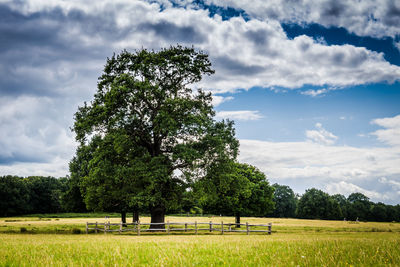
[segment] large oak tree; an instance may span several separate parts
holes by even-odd
[[[103,74],[99,79],[97,91],[92,101],[79,108],[75,115],[74,131],[81,148],[87,146],[95,147],[88,165],[88,170],[83,178],[85,201],[88,206],[104,208],[106,204],[118,206],[121,211],[139,203],[147,206],[151,214],[151,223],[163,223],[166,209],[178,200],[181,185],[184,181],[182,177],[189,178],[204,176],[208,166],[221,157],[234,159],[237,154],[238,143],[234,136],[233,124],[229,122],[217,122],[213,119],[214,113],[211,102],[212,98],[210,93],[206,93],[200,89],[195,91],[189,86],[200,81],[204,75],[210,75],[214,73],[207,55],[192,48],[178,46],[158,51],[139,50],[132,53],[125,51],[107,60]]]

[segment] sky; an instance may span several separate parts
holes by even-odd
[[[218,120],[228,118],[235,121],[236,135],[240,142],[239,161],[255,165],[266,174],[269,182],[288,185],[299,194],[310,188],[315,187],[331,194],[361,192],[373,201],[394,204],[400,204],[400,2],[392,0],[362,0],[358,1],[334,0],[265,1],[261,0],[161,0],[149,1],[113,0],[85,1],[0,0],[0,175],[40,175],[60,177],[69,175],[68,164],[74,155],[77,145],[70,128],[73,124],[73,117],[79,106],[92,99],[96,89],[97,79],[101,74],[107,58],[125,49],[132,51],[143,48],[156,50],[178,44],[194,47],[208,54],[216,73],[193,86],[213,93],[213,100]]]

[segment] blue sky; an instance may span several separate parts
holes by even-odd
[[[379,1],[365,0],[356,2],[341,0],[312,1],[214,0],[100,1],[90,4],[84,1],[16,1],[0,0],[0,174],[64,176],[68,174],[68,164],[77,147],[70,129],[73,123],[73,114],[84,101],[90,101],[96,89],[97,77],[101,74],[106,58],[124,49],[132,50],[141,48],[156,49],[178,44],[193,46],[208,53],[216,71],[214,75],[195,85],[213,93],[217,119],[227,118],[235,120],[237,136],[241,143],[239,160],[255,165],[265,172],[270,182],[290,185],[299,194],[314,186],[331,194],[339,193],[347,195],[353,192],[362,192],[373,200],[400,204],[400,3],[390,0]]]

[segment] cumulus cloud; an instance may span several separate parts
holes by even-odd
[[[357,192],[361,193],[365,195],[371,199],[377,199],[382,201],[386,201],[390,199],[390,198],[387,194],[383,194],[375,191],[373,190],[367,190],[361,187],[354,184],[343,181],[341,181],[337,183],[331,183],[326,186],[326,191],[330,194],[343,194],[348,196],[352,193],[356,193]]]
[[[393,146],[400,146],[400,115],[397,115],[397,116],[389,118],[382,118],[373,120],[371,123],[375,124],[384,128],[376,131],[371,134],[375,135],[379,141],[380,141]]]
[[[221,119],[241,120],[258,120],[264,117],[258,112],[260,111],[243,110],[239,110],[237,111],[220,111],[216,113],[216,118]]]
[[[215,95],[213,95],[212,99],[212,103],[214,107],[218,106],[223,103],[234,99],[234,97],[230,96],[226,97]]]
[[[307,188],[318,187],[327,190],[331,193],[349,194],[357,191],[365,194],[375,201],[388,201],[397,204],[400,200],[399,188],[400,182],[400,149],[394,142],[392,146],[382,147],[366,147],[340,146],[326,140],[326,136],[331,139],[336,139],[333,134],[324,131],[321,124],[317,124],[315,132],[311,137],[315,134],[317,142],[300,141],[296,142],[276,142],[240,139],[240,151],[239,160],[258,166],[273,182],[292,184],[295,190],[299,192]],[[397,124],[397,116],[392,118],[385,118],[373,120],[383,127],[393,127]],[[389,186],[386,188],[378,188],[379,184]]]
[[[46,172],[46,170],[37,167],[45,165],[54,167],[49,173],[56,174],[59,176],[66,174],[68,166],[67,161],[71,159],[75,148],[74,139],[71,132],[65,125],[71,123],[72,117],[71,113],[66,120],[57,118],[57,110],[65,105],[62,100],[56,101],[47,97],[22,96],[15,99],[7,98],[0,98],[0,175],[4,174],[27,173],[27,169],[19,169],[15,166],[29,165],[29,169],[35,170],[28,175],[33,175]],[[62,161],[64,166],[59,166]]]
[[[324,96],[331,91],[335,90],[339,90],[344,88],[343,87],[333,86],[329,86],[329,87],[317,89],[309,89],[301,92],[302,95],[305,95],[313,97],[320,97]]]
[[[307,90],[303,92],[301,92],[301,94],[311,96],[313,97],[320,96],[325,94],[330,90],[326,89],[321,89],[313,90],[315,89],[311,89]]]
[[[270,22],[265,22],[253,20],[246,22],[239,17],[223,22],[215,28],[217,32],[212,36],[224,36],[224,39],[214,38],[208,42],[211,44],[210,54],[217,70],[216,75],[206,80],[205,87],[213,87],[218,91],[234,90],[238,88],[250,88],[255,86],[266,87],[271,87],[275,86],[289,88],[298,88],[308,84],[319,86],[329,86],[340,87],[384,81],[390,83],[397,81],[400,73],[400,68],[390,64],[383,59],[383,54],[370,51],[364,48],[349,45],[335,46],[327,46],[316,42],[311,38],[303,35],[289,40],[278,23]],[[252,32],[257,32],[256,36],[263,36],[264,40],[260,41],[247,36]],[[326,91],[308,91],[311,96],[326,92]],[[241,42],[241,47],[232,45]],[[216,47],[225,48],[215,51]],[[226,77],[230,77],[229,81]]]
[[[395,42],[394,44],[396,48],[400,51],[400,42]]]
[[[384,184],[388,184],[396,189],[400,191],[400,181],[391,180],[386,178],[387,177],[381,177],[379,180],[379,182]]]
[[[330,0],[314,1],[310,0],[294,1],[276,0],[272,1],[254,0],[206,0],[207,3],[225,7],[229,6],[244,10],[251,18],[256,18],[262,20],[276,20],[287,23],[296,23],[300,24],[309,23],[317,23],[328,27],[332,26],[345,28],[349,31],[361,36],[372,36],[381,38],[387,36],[394,37],[400,33],[400,2],[392,0],[383,0],[379,1],[371,0],[354,1],[348,0]]]
[[[223,20],[218,14],[211,18],[207,10],[185,8],[173,8],[166,3],[134,1],[98,1],[94,4],[83,1],[55,1],[47,2],[30,0],[23,2],[13,2],[1,5],[4,23],[0,30],[0,34],[8,41],[2,44],[2,62],[13,62],[9,65],[3,65],[2,91],[18,90],[22,93],[32,90],[46,94],[60,81],[76,83],[85,77],[95,77],[101,70],[105,57],[126,48],[130,50],[145,47],[151,49],[158,49],[178,42],[184,45],[192,45],[209,53],[217,74],[206,79],[199,85],[216,93],[231,91],[242,88],[247,89],[255,86],[297,88],[307,85],[324,86],[347,86],[378,82],[392,83],[400,79],[400,67],[390,64],[383,58],[383,54],[350,45],[330,46],[303,35],[293,39],[288,39],[279,21],[255,17],[247,21],[240,17]],[[19,78],[22,75],[32,82],[30,88],[26,88]],[[313,96],[324,91],[308,91]],[[51,93],[60,92],[56,88]],[[4,73],[11,74],[7,78]]]
[[[313,142],[322,144],[327,145],[331,145],[335,143],[338,138],[337,136],[323,128],[321,123],[316,123],[315,126],[318,129],[314,130],[307,130],[306,132],[306,136],[308,139],[309,140]]]
[[[359,148],[348,146],[343,146],[325,145],[308,142],[273,142],[253,140],[240,140],[240,150],[239,161],[246,162],[258,166],[274,182],[291,184],[296,191],[300,192],[307,188],[315,187],[324,188],[329,184],[336,184],[342,182],[351,183],[358,186],[364,182],[377,183],[380,177],[391,177],[392,180],[400,182],[398,177],[400,176],[400,165],[399,163],[400,151],[392,148]],[[382,201],[387,200],[375,195],[373,201]],[[392,202],[400,201],[400,195],[395,199],[391,199]],[[346,191],[336,191],[342,193],[349,193]]]

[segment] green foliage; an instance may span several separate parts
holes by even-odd
[[[200,198],[201,203],[208,212],[219,214],[230,215],[234,214],[238,216],[264,216],[274,209],[274,205],[272,199],[273,189],[269,184],[264,173],[260,172],[256,167],[246,164],[242,164],[231,161],[226,161],[212,166],[206,177],[198,181],[195,186],[196,191]]]
[[[369,198],[361,193],[353,193],[349,195],[347,199],[349,203],[348,212],[349,216],[347,217],[352,220],[356,220],[357,218],[360,220],[368,220],[370,217],[370,213],[371,203],[369,200]]]
[[[25,178],[14,176],[2,176],[0,179],[0,216],[10,216],[31,213],[53,213],[62,211],[62,197],[67,188],[67,178],[61,178],[34,176]]]
[[[297,209],[297,216],[301,218],[316,219],[335,219],[342,218],[342,213],[339,204],[335,199],[331,197],[326,193],[317,189],[313,188],[306,190],[304,195],[300,198]]]
[[[287,218],[294,218],[296,214],[297,202],[296,196],[292,189],[288,186],[275,183],[275,184],[272,185],[275,190],[274,189],[273,201],[275,204],[275,208],[271,215],[274,217]]]
[[[62,211],[61,203],[62,199],[62,192],[65,192],[67,187],[66,183],[66,179],[57,179],[53,177],[32,176],[25,179],[26,184],[29,191],[30,198],[29,203],[30,208],[28,213],[54,213]]]
[[[10,216],[27,213],[28,211],[29,199],[30,201],[29,191],[22,177],[10,176],[0,176],[0,217]]]
[[[344,195],[338,194],[336,194],[331,196],[332,199],[337,202],[342,212],[342,214],[343,218],[348,219],[349,219],[349,211],[348,211],[350,204]],[[337,218],[334,219],[343,219],[339,217]]]
[[[370,213],[371,213],[370,217],[375,219],[377,221],[382,221],[380,222],[388,221],[389,214],[388,213],[388,209],[386,205],[384,203],[378,202],[378,203],[371,205]]]
[[[189,180],[203,168],[219,158],[223,154],[232,157],[236,157],[238,142],[234,137],[233,124],[229,122],[216,123],[213,119],[214,113],[211,101],[211,94],[200,90],[193,92],[189,85],[200,81],[203,75],[211,75],[213,71],[207,55],[192,48],[177,46],[157,51],[150,51],[143,49],[132,53],[125,51],[107,60],[103,75],[99,78],[98,89],[92,102],[79,108],[75,115],[75,123],[73,129],[80,144],[77,153],[70,166],[72,177],[80,177],[80,183],[86,205],[89,209],[124,211],[131,209],[149,208],[151,213],[163,218],[166,210],[172,210],[178,207],[179,201],[186,187],[182,178]],[[182,173],[183,177],[179,177],[178,173]]]

